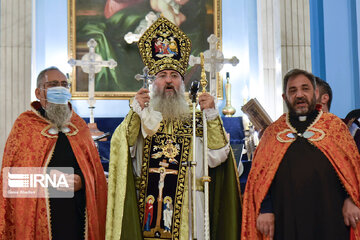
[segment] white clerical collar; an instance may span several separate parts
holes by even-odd
[[[307,120],[307,116],[306,115],[304,116],[299,116],[299,121],[303,122]]]

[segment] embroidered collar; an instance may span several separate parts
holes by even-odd
[[[294,142],[297,137],[301,137],[305,138],[310,141],[318,141],[322,140],[325,136],[325,132],[323,130],[312,127],[319,121],[323,113],[321,110],[318,114],[312,123],[307,127],[303,133],[299,133],[291,124],[289,119],[289,113],[286,114],[286,124],[289,127],[278,133],[276,137],[278,141],[283,142]]]
[[[35,101],[31,103],[31,109],[42,121],[47,123],[47,125],[41,132],[42,135],[51,138],[56,138],[58,135],[59,129],[52,124],[48,119],[44,117],[44,113],[45,113],[39,101]],[[62,132],[68,136],[76,135],[79,131],[77,127],[73,124],[71,122],[66,126],[61,128],[60,131]],[[71,104],[69,104],[70,109],[72,109]]]
[[[54,138],[58,137],[59,130],[58,128],[53,126],[50,124],[46,126],[41,132],[42,135],[50,138]],[[70,136],[76,135],[79,131],[77,127],[72,123],[71,122],[66,126],[61,128],[60,131],[64,133],[65,135]]]
[[[56,127],[52,127],[47,131],[51,134],[58,134],[59,130],[58,128]],[[66,127],[62,127],[60,130],[61,132],[65,133],[65,134],[70,132],[71,131],[69,127],[65,126]]]

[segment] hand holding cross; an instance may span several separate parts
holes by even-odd
[[[149,87],[155,79],[155,76],[153,75],[149,75],[149,71],[148,67],[144,67],[143,71],[143,75],[137,74],[135,75],[135,79],[138,81],[144,81],[143,86],[137,93],[135,97],[142,109],[143,109],[149,105],[150,98],[149,93],[150,93],[149,88]]]
[[[149,89],[149,87],[155,79],[155,76],[153,75],[149,75],[149,71],[148,67],[144,67],[143,70],[143,75],[137,74],[135,75],[135,79],[138,81],[143,81],[143,88],[148,89]]]

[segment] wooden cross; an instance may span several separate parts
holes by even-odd
[[[100,55],[95,53],[95,48],[97,43],[94,39],[90,39],[87,43],[89,48],[89,52],[83,56],[81,60],[70,59],[68,62],[72,67],[76,66],[80,66],[82,68],[83,72],[88,73],[89,77],[88,90],[89,94],[88,104],[89,102],[90,116],[90,123],[94,123],[94,116],[93,111],[95,107],[95,74],[101,71],[102,67],[108,67],[112,69],[117,66],[117,62],[115,60],[111,59],[105,62]]]
[[[138,81],[143,81],[143,88],[148,89],[149,89],[149,85],[151,85],[151,83],[155,80],[155,76],[153,75],[149,75],[149,70],[147,66],[146,65],[143,69],[143,75],[137,74],[135,75],[135,79]]]
[[[171,174],[176,175],[178,174],[178,170],[168,169],[165,168],[169,166],[169,162],[168,164],[165,159],[163,161],[158,164],[162,167],[158,168],[149,168],[149,172],[152,173],[158,173],[160,174],[159,185],[158,184],[159,190],[159,194],[157,200],[158,200],[157,215],[156,226],[155,228],[159,229],[160,227],[161,214],[163,198],[162,197],[164,185],[164,182],[166,175]]]
[[[218,51],[216,45],[217,47],[218,38],[213,34],[211,34],[207,39],[207,40],[209,44],[209,49],[204,52],[205,70],[206,71],[210,73],[210,94],[215,97],[217,97],[216,80],[216,73],[220,71],[223,67],[224,64],[232,64],[232,66],[236,66],[239,62],[239,60],[234,56],[230,59],[224,58],[224,57],[223,53],[219,50]],[[196,57],[192,55],[191,54],[189,61],[189,65],[192,66],[202,63],[200,57]]]

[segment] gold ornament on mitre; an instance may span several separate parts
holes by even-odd
[[[138,46],[142,60],[149,69],[149,74],[154,75],[163,70],[174,70],[179,72],[183,77],[188,66],[189,59],[191,48],[191,41],[181,29],[162,16],[147,29],[138,41]]]

